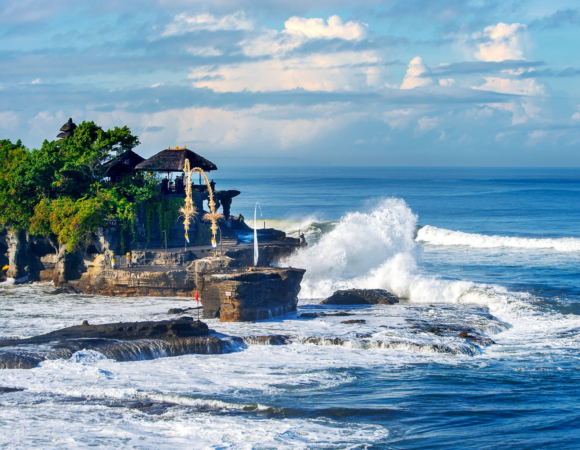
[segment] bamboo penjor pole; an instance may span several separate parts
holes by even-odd
[[[214,194],[205,171],[197,166],[193,171],[198,173],[203,176],[205,184],[206,184],[209,196],[208,205],[209,203],[210,212],[205,214],[201,220],[207,221],[211,221],[212,239],[212,246],[217,247],[216,241],[217,227],[218,229],[217,222],[220,220],[224,219],[224,215],[216,212],[215,207]]]
[[[193,203],[192,196],[192,183],[191,176],[194,171],[190,167],[189,159],[185,159],[184,173],[187,177],[185,190],[186,194],[185,205],[179,211],[184,218],[184,224],[186,244],[185,247],[187,250],[187,244],[189,241],[188,233],[189,229],[190,221],[192,219],[197,215],[197,211]]]

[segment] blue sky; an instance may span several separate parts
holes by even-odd
[[[44,138],[54,139],[61,125],[71,116],[76,123],[90,119],[104,127],[129,125],[143,142],[136,150],[147,157],[169,146],[185,145],[220,164],[279,164],[431,166],[580,166],[580,6],[577,1],[393,0],[346,1],[342,0],[216,0],[212,1],[160,0],[83,2],[68,0],[0,1],[0,138],[22,139],[28,147],[38,147]]]

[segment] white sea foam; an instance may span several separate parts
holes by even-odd
[[[417,221],[417,217],[402,199],[389,198],[382,201],[374,211],[348,213],[338,222],[334,229],[321,237],[319,241],[288,258],[284,263],[307,270],[302,286],[301,297],[308,298],[320,298],[330,296],[336,289],[361,288],[380,288],[387,289],[399,296],[415,301],[426,302],[458,302],[463,295],[475,287],[474,283],[466,281],[453,281],[443,280],[421,274],[417,266],[418,248],[414,238]]]
[[[475,304],[484,306],[503,321],[513,326],[495,337],[509,346],[521,346],[523,342],[531,348],[549,348],[555,340],[566,349],[580,347],[580,340],[574,331],[580,326],[580,316],[568,315],[538,309],[532,296],[525,292],[511,292],[501,286],[480,284],[469,281],[446,279],[424,273],[419,263],[420,251],[414,236],[418,219],[402,199],[385,199],[374,211],[350,213],[344,216],[332,231],[323,235],[319,241],[297,253],[284,262],[290,265],[307,269],[300,294],[302,299],[327,297],[338,289],[361,288],[384,288],[415,303]]]
[[[416,241],[441,246],[467,246],[477,248],[506,248],[529,249],[551,249],[563,252],[576,252],[580,251],[580,238],[569,238],[545,239],[503,236],[494,235],[490,236],[474,233],[467,233],[459,231],[454,231],[427,225],[418,230]]]

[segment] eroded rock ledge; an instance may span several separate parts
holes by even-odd
[[[392,305],[399,302],[399,298],[386,290],[380,289],[352,289],[348,290],[336,290],[332,296],[322,301],[321,304],[334,305],[352,305],[387,304]]]

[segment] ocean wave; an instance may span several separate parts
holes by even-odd
[[[301,219],[268,219],[262,220],[267,228],[273,228],[284,231],[288,236],[298,238],[300,234],[304,234],[307,241],[311,243],[316,242],[321,238],[323,234],[327,233],[333,230],[338,221],[325,221],[321,220],[315,216],[308,216]]]
[[[507,248],[530,249],[552,249],[563,252],[576,252],[580,251],[580,239],[576,238],[565,238],[547,239],[501,236],[493,235],[491,236],[473,233],[467,233],[459,231],[454,231],[427,225],[418,230],[416,240],[428,244],[443,246],[467,246],[475,248]]]
[[[401,297],[414,301],[431,302],[458,302],[461,296],[475,286],[473,282],[443,280],[421,274],[417,266],[418,246],[415,240],[415,232],[418,218],[403,199],[388,198],[381,201],[375,209],[369,212],[351,212],[342,217],[332,230],[322,235],[319,241],[294,254],[282,263],[306,269],[300,294],[302,298],[326,298],[338,289],[361,288],[381,288],[386,289]]]

